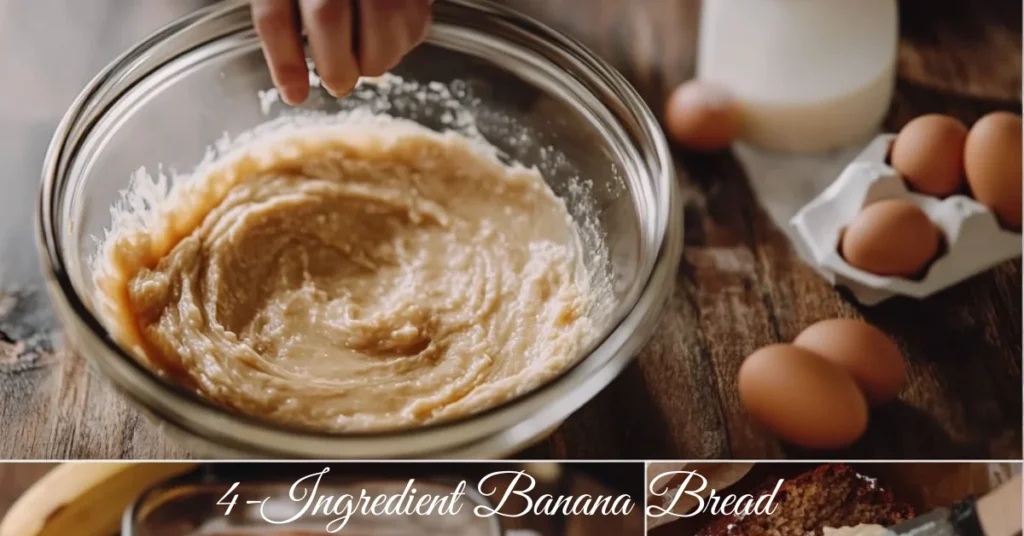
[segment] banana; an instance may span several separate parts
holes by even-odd
[[[154,485],[192,470],[198,464],[180,463],[109,462],[78,462],[59,465],[44,476],[18,499],[0,523],[0,536],[110,536],[119,533],[121,518],[124,511],[142,492]]]

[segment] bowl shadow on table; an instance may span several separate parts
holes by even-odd
[[[656,405],[650,396],[637,396],[637,393],[647,393],[647,381],[638,363],[633,361],[613,383],[572,416],[554,433],[539,443],[517,454],[514,458],[524,460],[563,458],[571,453],[575,459],[604,459],[643,460],[658,454],[676,451],[673,441],[668,433],[663,410]],[[608,422],[616,423],[615,427],[605,426]]]

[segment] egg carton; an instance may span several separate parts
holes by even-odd
[[[877,137],[846,167],[837,180],[816,198],[803,207],[790,221],[798,253],[834,286],[848,288],[859,302],[865,305],[875,305],[897,295],[924,298],[984,271],[1004,261],[1021,255],[1022,247],[1021,235],[1001,228],[995,216],[987,207],[964,195],[956,195],[942,199],[911,192],[898,172],[886,163],[895,134],[884,134]],[[849,265],[838,252],[841,232],[864,207],[874,202],[888,199],[906,199],[919,206],[941,230],[945,238],[945,251],[931,265],[923,278],[918,280],[872,274]]]

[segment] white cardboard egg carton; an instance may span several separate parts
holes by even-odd
[[[896,295],[924,298],[1021,254],[1022,246],[1021,235],[1001,228],[993,212],[973,199],[960,194],[943,199],[910,192],[897,171],[885,164],[894,135],[884,134],[875,138],[826,190],[800,210],[789,222],[797,239],[796,247],[801,256],[834,286],[848,288],[859,302],[865,305],[874,305]],[[915,280],[871,274],[847,264],[838,251],[841,232],[866,205],[885,199],[906,199],[919,206],[942,231],[945,238],[945,250],[931,265],[923,279]]]

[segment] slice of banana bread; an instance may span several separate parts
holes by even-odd
[[[725,516],[715,519],[698,532],[698,536],[793,536],[822,535],[825,527],[838,527],[871,524],[890,526],[914,516],[913,507],[895,501],[891,493],[879,486],[875,480],[861,475],[846,464],[826,464],[784,482],[772,503],[774,510],[772,515]],[[777,478],[754,495],[759,496],[772,491],[777,483]]]

